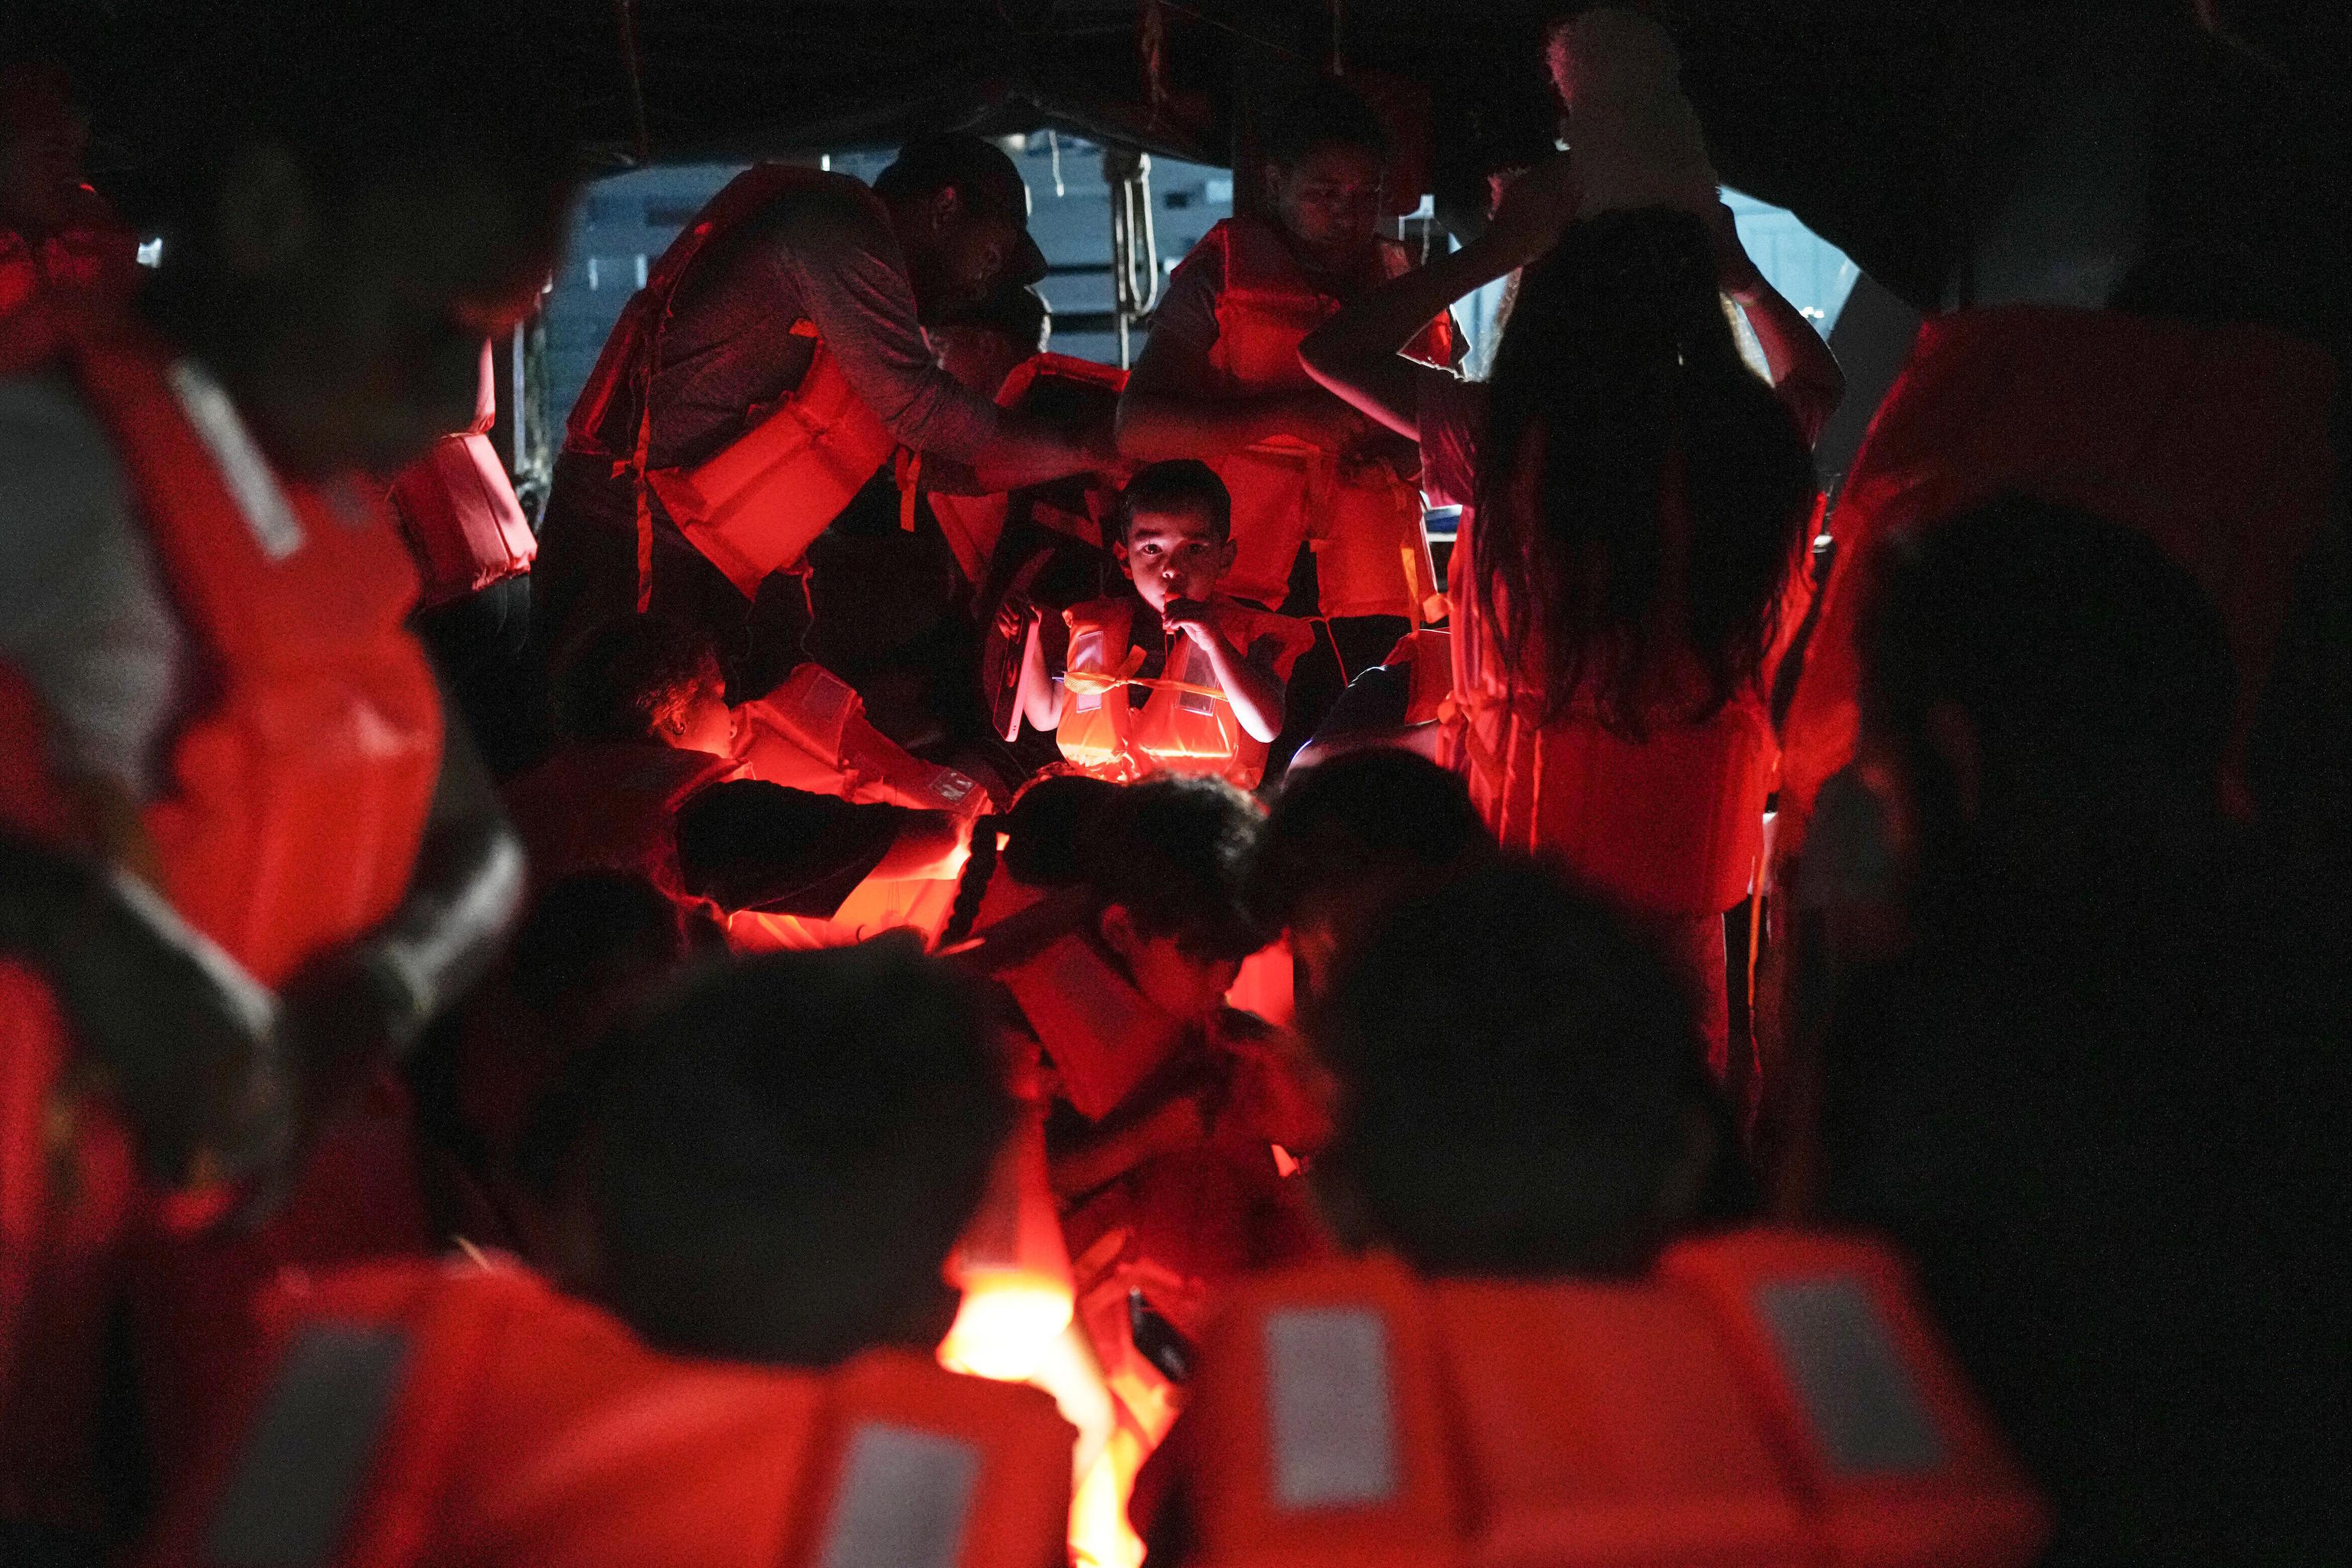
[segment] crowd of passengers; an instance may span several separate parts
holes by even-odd
[[[2225,258],[2154,252],[2101,310],[2013,306],[1930,318],[1830,510],[1811,450],[1845,391],[1836,361],[1742,248],[1664,29],[1642,9],[1580,7],[1543,35],[1566,149],[1499,174],[1479,232],[1418,261],[1392,238],[1391,126],[1337,78],[1265,107],[1251,196],[1173,269],[1132,374],[1055,354],[1018,168],[978,136],[921,135],[875,181],[766,163],[734,178],[650,269],[570,416],[543,521],[530,521],[497,450],[491,349],[537,306],[583,174],[559,68],[491,11],[278,2],[163,8],[132,226],[88,183],[78,81],[29,30],[0,52],[0,1563],[798,1564],[854,1568],[1532,1563],[2315,1563],[2342,1552],[2344,956],[2347,563],[2328,354],[2270,325]],[[1507,324],[1473,369],[1454,305],[1506,279]],[[1424,508],[1460,508],[1452,547],[1433,553]]]

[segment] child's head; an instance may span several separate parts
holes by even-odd
[[[666,616],[625,615],[594,625],[566,647],[555,675],[552,716],[558,735],[565,741],[585,742],[656,742],[672,747],[725,754],[732,748],[735,720],[725,700],[724,679],[716,647],[706,631]]]
[[[1385,184],[1391,153],[1390,136],[1377,113],[1353,90],[1336,79],[1319,78],[1272,116],[1265,129],[1267,209],[1312,263],[1341,266],[1362,255],[1373,244],[1385,207]]]
[[[963,386],[983,396],[994,396],[1013,370],[1045,348],[1052,329],[1047,303],[1032,287],[1004,289],[927,331],[940,364]]]
[[[768,954],[702,974],[603,1051],[587,1128],[583,1189],[598,1257],[590,1287],[653,1343],[675,1352],[805,1366],[828,1366],[864,1349],[887,1343],[928,1350],[944,1333],[955,1308],[941,1266],[976,1206],[1013,1115],[972,1000],[949,970],[905,942],[886,939],[851,949]]]
[[[1395,911],[1346,964],[1333,994],[1311,1017],[1311,1028],[1342,1086],[1341,1131],[1317,1164],[1317,1186],[1348,1239],[1388,1245],[1427,1273],[1521,1275],[1637,1268],[1671,1231],[1735,1207],[1738,1165],[1685,995],[1660,958],[1607,908],[1531,865],[1509,863],[1467,876]]]
[[[1153,463],[1137,471],[1121,492],[1120,533],[1113,551],[1144,601],[1157,613],[1176,600],[1205,601],[1234,558],[1235,547],[1231,536],[1231,496],[1215,471],[1198,458],[1180,458]]]
[[[1083,851],[1087,881],[1096,894],[1099,933],[1143,995],[1171,1016],[1202,1024],[1214,1016],[1244,959],[1264,943],[1243,905],[1242,886],[1260,826],[1259,814],[1249,797],[1221,779],[1164,776],[1128,787],[1089,812]]]
[[[1251,905],[1266,929],[1287,929],[1310,998],[1327,994],[1347,956],[1394,906],[1426,890],[1493,845],[1459,777],[1412,752],[1382,749],[1347,754],[1286,779],[1265,825],[1251,875]]]

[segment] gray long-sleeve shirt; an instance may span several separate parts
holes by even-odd
[[[755,221],[719,239],[686,277],[665,325],[653,391],[649,463],[656,468],[697,464],[726,447],[798,384],[811,353],[810,342],[785,330],[795,319],[812,321],[856,391],[901,444],[969,463],[995,435],[1002,415],[992,403],[964,389],[936,364],[921,331],[903,256],[881,203],[860,183],[845,175],[820,176],[780,197]]]

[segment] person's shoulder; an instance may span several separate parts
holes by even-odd
[[[802,177],[791,179],[767,208],[764,222],[780,237],[793,241],[820,240],[836,242],[851,237],[889,235],[887,213],[879,197],[865,184],[848,175],[826,171],[801,171]]]

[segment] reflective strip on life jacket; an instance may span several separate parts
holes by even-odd
[[[1035,1392],[959,1377],[905,1352],[870,1352],[823,1374],[662,1356],[599,1310],[559,1297],[520,1270],[413,1260],[280,1283],[259,1304],[263,1331],[241,1406],[218,1413],[204,1465],[165,1501],[147,1563],[164,1565],[318,1564],[318,1568],[384,1568],[454,1559],[599,1568],[653,1562],[775,1568],[1033,1568],[1051,1561],[1066,1530],[1070,1434]]]
[[[1674,1247],[1648,1279],[1633,1282],[1421,1281],[1391,1260],[1321,1266],[1239,1286],[1204,1343],[1193,1394],[1191,1490],[1207,1563],[1703,1563],[2023,1565],[2046,1539],[2048,1516],[1969,1398],[1891,1259],[1867,1243],[1756,1231]]]
[[[329,1321],[303,1325],[286,1357],[206,1536],[208,1560],[222,1564],[324,1565],[331,1561],[383,1434],[390,1407],[411,1350],[410,1336],[399,1327]]]

